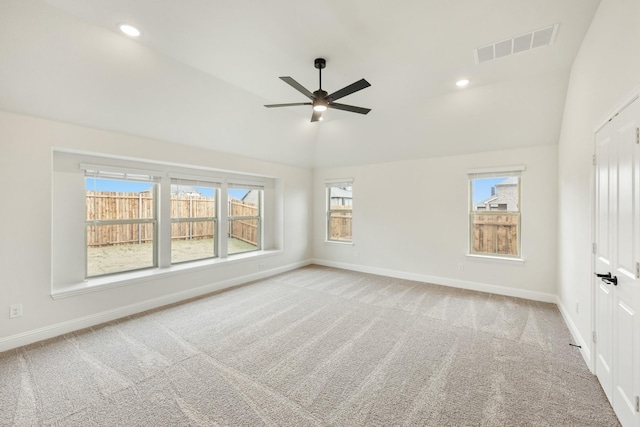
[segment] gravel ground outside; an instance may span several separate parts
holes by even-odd
[[[153,266],[153,250],[151,242],[140,244],[130,244],[98,247],[88,248],[88,276],[95,276],[149,267]],[[208,258],[213,255],[213,239],[203,239],[199,240],[178,240],[172,241],[172,263]],[[228,254],[235,254],[255,250],[256,246],[231,237],[228,241]]]

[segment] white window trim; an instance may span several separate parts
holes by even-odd
[[[468,184],[468,192],[467,225],[468,229],[467,238],[467,252],[466,257],[479,260],[498,261],[503,261],[521,263],[526,262],[523,256],[522,233],[522,180],[523,173],[526,169],[526,165],[514,165],[510,166],[494,167],[469,169],[466,171]],[[473,197],[471,183],[474,179],[492,178],[493,177],[519,177],[518,188],[518,205],[519,209],[518,228],[518,256],[505,256],[500,254],[478,253],[472,252],[472,240],[473,232],[471,224],[471,216],[473,204]]]
[[[494,261],[503,262],[501,261],[509,262],[524,263],[525,259],[522,257],[505,257],[497,255],[489,255],[469,253],[465,255],[467,258],[474,259]]]
[[[325,205],[326,203],[325,214],[326,218],[325,223],[325,243],[330,244],[344,245],[348,246],[354,244],[353,232],[350,241],[343,241],[330,239],[330,224],[331,212],[332,212],[330,204],[330,188],[335,187],[353,187],[354,179],[352,178],[340,178],[336,179],[325,179]],[[352,231],[353,229],[353,210],[352,212]],[[352,210],[353,208],[353,199],[352,201]]]
[[[484,168],[468,169],[465,174],[475,178],[476,174],[479,177],[486,177],[488,178],[494,176],[494,177],[509,176],[518,176],[522,172],[526,170],[525,165],[515,165],[511,166],[497,167]]]

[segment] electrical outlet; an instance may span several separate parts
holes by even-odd
[[[264,263],[260,263],[258,266],[259,269],[261,270],[266,268],[266,264]]]
[[[459,264],[458,262],[458,271],[464,271],[464,265],[461,261]]]
[[[577,301],[576,300],[575,307],[576,314],[579,314],[579,301]]]
[[[22,304],[15,304],[10,306],[10,318],[12,318],[21,317],[23,313],[23,309]]]

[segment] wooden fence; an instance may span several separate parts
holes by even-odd
[[[258,238],[258,219],[239,219],[231,220],[230,218],[228,226],[228,236],[245,242],[257,246]],[[229,217],[237,217],[258,216],[258,205],[243,202],[235,199],[229,199],[228,204],[228,209]]]
[[[480,253],[498,254],[518,256],[518,235],[517,237],[519,213],[490,214],[478,213],[472,213],[473,233],[473,253]]]
[[[331,208],[334,212],[331,213],[330,222],[330,240],[348,241],[352,241],[352,206],[332,206]]]
[[[87,191],[86,196],[86,220],[147,219],[153,218],[153,197],[147,193],[139,193],[97,192]],[[153,239],[153,224],[119,224],[111,225],[89,226],[87,232],[87,243],[88,247],[151,242]],[[171,218],[203,218],[216,216],[215,197],[171,195]],[[172,223],[172,240],[210,239],[214,237],[215,229],[213,221],[187,221]],[[228,236],[257,246],[258,239],[258,220],[241,219],[229,222]],[[230,216],[258,216],[258,207],[253,204],[244,203],[230,198],[228,206]]]
[[[153,218],[153,197],[147,193],[137,193],[102,192],[86,191],[86,220],[142,219],[148,219]],[[144,243],[153,241],[153,224],[119,224],[117,225],[109,225],[89,226],[87,230],[87,245],[91,247],[122,244]]]
[[[179,195],[171,195],[171,218],[205,218],[216,217],[215,201],[214,197]],[[215,228],[213,221],[187,221],[185,222],[173,222],[171,234],[173,240],[187,240],[210,239],[214,238]]]

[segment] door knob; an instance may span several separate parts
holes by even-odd
[[[602,281],[608,284],[612,284],[617,287],[617,277],[611,275],[611,272],[607,272],[609,273],[603,274],[594,273],[597,277],[601,278]]]

